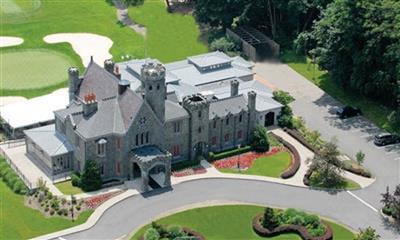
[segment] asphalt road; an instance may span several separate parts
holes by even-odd
[[[172,191],[164,192],[157,191],[151,195],[137,195],[129,198],[115,205],[111,208],[107,210],[95,226],[86,231],[62,237],[68,239],[115,239],[131,232],[144,224],[148,223],[167,211],[180,208],[183,206],[211,200],[225,200],[259,204],[280,207],[290,207],[307,210],[338,221],[356,229],[367,226],[371,226],[378,230],[384,239],[395,239],[395,232],[389,229],[384,224],[379,214],[366,206],[348,193],[346,192],[340,192],[336,194],[331,194],[323,191],[319,191],[260,181],[225,179],[202,179],[175,185]]]
[[[85,231],[63,237],[69,239],[113,239],[118,238],[149,222],[161,214],[190,204],[213,200],[223,200],[236,201],[282,207],[293,207],[317,213],[325,217],[331,218],[356,229],[371,226],[376,229],[383,239],[399,239],[399,233],[386,224],[377,211],[381,208],[380,199],[380,194],[385,191],[386,186],[394,187],[399,181],[400,144],[378,148],[372,143],[374,134],[382,131],[362,117],[345,120],[340,120],[335,117],[335,111],[340,104],[304,78],[285,65],[261,63],[255,65],[255,71],[269,82],[279,88],[291,93],[297,100],[291,104],[295,114],[303,117],[310,129],[318,130],[326,140],[336,136],[340,150],[350,156],[354,156],[361,149],[366,155],[364,165],[370,169],[377,179],[373,185],[361,190],[333,194],[325,192],[265,182],[225,179],[217,179],[199,180],[176,185],[172,191],[162,193],[158,192],[147,195],[134,196],[119,203],[107,210],[94,227]]]

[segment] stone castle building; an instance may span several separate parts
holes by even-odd
[[[187,61],[164,66],[156,60],[134,60],[116,65],[112,60],[106,60],[102,68],[92,60],[81,77],[78,70],[72,67],[68,70],[69,78],[69,104],[66,108],[54,112],[55,124],[25,131],[28,156],[51,176],[70,171],[82,171],[86,160],[95,160],[99,167],[103,180],[141,178],[144,192],[151,186],[170,186],[171,163],[196,159],[206,156],[209,151],[221,151],[248,144],[251,140],[255,126],[260,123],[266,126],[274,125],[282,105],[272,100],[267,88],[263,93],[259,85],[252,78],[251,66],[243,66],[247,63],[242,59],[232,59],[218,52],[189,58]],[[190,84],[191,79],[179,76],[179,70],[192,71],[192,66],[199,72],[199,76],[209,75],[208,80],[215,80],[202,85]],[[235,67],[247,74],[232,77],[227,74],[223,76],[223,71],[233,71]],[[233,67],[235,61],[240,63]]]

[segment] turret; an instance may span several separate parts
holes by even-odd
[[[182,106],[187,110],[190,116],[189,125],[189,138],[190,158],[192,160],[199,156],[205,156],[208,152],[208,145],[207,147],[209,128],[209,108],[210,104],[206,98],[200,94],[196,94],[185,97],[182,102]]]
[[[248,93],[248,103],[249,117],[248,126],[249,128],[248,131],[250,143],[252,141],[256,124],[256,92],[252,91],[251,91],[249,92]]]
[[[236,80],[232,80],[231,83],[231,97],[236,96],[238,95],[239,91],[239,82]]]
[[[74,67],[70,67],[68,70],[69,82],[69,100],[70,102],[74,100],[75,99],[75,95],[78,89],[80,83],[79,72],[78,68]]]
[[[166,92],[165,75],[166,71],[164,66],[162,64],[150,62],[143,65],[141,71],[141,77],[142,85],[144,96],[144,98],[149,104],[158,118],[163,122],[165,121],[165,106]]]

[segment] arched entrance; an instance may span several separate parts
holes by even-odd
[[[206,155],[208,146],[205,142],[199,142],[195,144],[193,148],[194,157],[196,158],[200,156],[204,156],[203,157]]]
[[[165,187],[167,181],[166,177],[166,169],[165,165],[161,164],[158,164],[154,166],[149,170],[149,186],[153,189],[155,189]]]
[[[141,170],[138,164],[136,163],[138,162],[133,162],[132,165],[132,177],[133,179],[140,178],[141,176]]]
[[[275,119],[275,113],[273,112],[268,112],[265,116],[265,121],[264,126],[267,127],[274,125]]]

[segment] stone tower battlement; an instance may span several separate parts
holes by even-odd
[[[198,93],[199,94],[195,94],[184,97],[182,104],[183,107],[190,111],[195,110],[203,109],[204,108],[208,108],[210,103],[209,102],[204,96]]]
[[[142,65],[141,74],[142,77],[144,81],[156,81],[165,79],[166,70],[164,66],[162,64],[153,62],[149,62]]]

